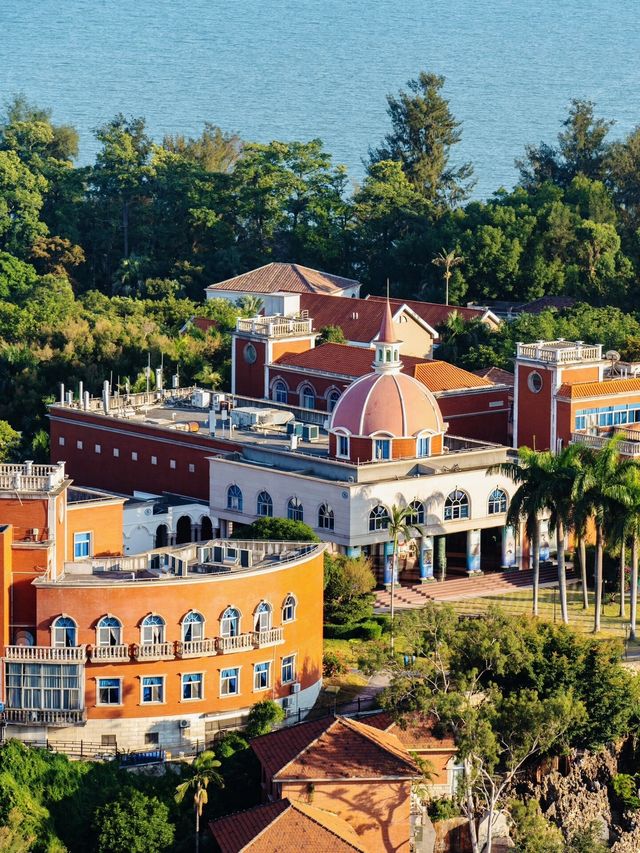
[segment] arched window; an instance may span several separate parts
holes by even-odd
[[[292,594],[289,594],[284,601],[282,609],[282,623],[294,621],[296,613],[297,602],[295,598]]]
[[[184,618],[182,622],[182,636],[183,642],[188,642],[204,639],[204,619],[202,615],[195,611],[190,611]]]
[[[507,496],[504,490],[497,488],[490,493],[488,500],[488,514],[494,514],[505,513],[507,510]]]
[[[414,500],[409,506],[410,513],[407,517],[407,523],[413,525],[423,525],[425,522],[425,513],[424,504],[418,500]]]
[[[258,494],[257,501],[257,515],[260,517],[273,517],[273,502],[270,494],[266,491],[262,491]]]
[[[321,529],[334,530],[334,510],[327,504],[322,504],[318,511],[318,527]]]
[[[334,409],[340,397],[340,392],[337,390],[331,390],[327,396],[327,411],[331,413]]]
[[[287,515],[288,519],[296,521],[303,521],[303,506],[297,497],[293,497],[288,501],[287,510]]]
[[[227,509],[235,511],[242,512],[243,508],[243,497],[242,492],[236,484],[230,485],[227,490]]]
[[[288,403],[288,390],[287,386],[283,380],[277,380],[274,384],[272,390],[272,397],[274,401],[282,403]]]
[[[104,616],[99,621],[96,628],[97,633],[96,638],[98,646],[114,646],[122,644],[122,626],[120,620],[113,616]]]
[[[52,645],[55,647],[73,647],[77,645],[77,627],[75,621],[71,618],[67,616],[60,616],[52,623]]]
[[[255,613],[255,631],[260,632],[269,630],[272,626],[272,606],[264,600],[258,607]]]
[[[221,619],[221,635],[224,637],[235,637],[239,635],[240,631],[240,612],[235,607],[228,607],[223,613]]]
[[[315,409],[316,404],[315,392],[311,385],[305,384],[300,390],[300,406],[305,409]]]
[[[456,489],[448,495],[445,502],[444,513],[444,521],[469,518],[469,499],[467,494],[463,491]]]
[[[149,614],[143,621],[141,627],[141,641],[143,645],[156,644],[165,642],[165,622],[163,618],[156,614]]]
[[[389,517],[387,509],[383,505],[378,505],[372,509],[369,515],[369,530],[373,532],[383,530],[387,528],[389,523]]]

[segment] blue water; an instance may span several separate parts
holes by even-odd
[[[154,138],[166,132],[198,133],[206,120],[253,140],[322,138],[336,161],[346,164],[353,179],[362,178],[362,157],[386,132],[385,93],[396,90],[423,68],[447,76],[446,92],[456,116],[463,121],[463,139],[457,157],[474,163],[477,181],[476,196],[486,197],[501,185],[511,187],[517,175],[513,163],[527,142],[553,141],[571,97],[594,99],[602,115],[616,119],[615,135],[621,135],[640,123],[640,2],[634,0],[398,0],[146,0],[0,0],[0,97],[3,101],[18,91],[53,110],[55,120],[73,123],[81,133],[81,162],[90,162],[97,149],[90,131],[119,111],[145,116]]]

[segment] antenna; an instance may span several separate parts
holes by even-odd
[[[616,365],[621,359],[620,353],[614,350],[610,350],[605,353],[605,357],[610,363],[609,374],[613,376],[614,375],[618,375],[619,371]]]

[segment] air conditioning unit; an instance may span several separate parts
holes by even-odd
[[[300,693],[301,687],[300,683],[296,682],[291,684],[291,692],[292,694],[296,694]]]
[[[190,724],[190,720],[186,719],[183,719],[179,721],[179,728],[181,729],[185,729],[190,728],[191,722]]]
[[[319,429],[318,425],[312,424],[304,424],[303,426],[302,437],[304,441],[309,442],[314,442],[319,440]]]
[[[282,708],[285,712],[289,712],[293,710],[294,704],[292,697],[284,697],[282,700]]]

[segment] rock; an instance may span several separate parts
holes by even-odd
[[[640,849],[640,825],[637,825],[632,831],[623,833],[611,849],[611,853],[637,853]]]
[[[500,811],[496,811],[493,816],[492,840],[508,838],[509,834],[509,829],[508,820],[506,814]],[[486,843],[488,836],[487,832],[488,828],[489,814],[485,813],[480,821],[478,829],[478,841],[481,846]]]

